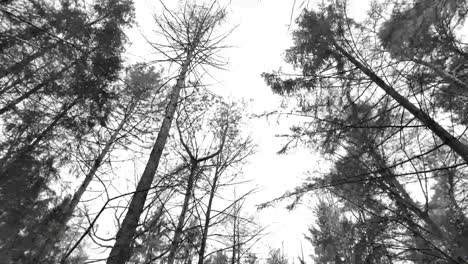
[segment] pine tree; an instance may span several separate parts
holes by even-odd
[[[74,153],[69,151],[82,143],[81,139],[92,132],[94,127],[105,125],[114,97],[108,85],[116,80],[122,63],[121,54],[125,40],[122,29],[131,24],[133,12],[131,1],[101,1],[95,4],[91,10],[85,11],[84,6],[76,2],[62,1],[56,5],[38,1],[9,1],[0,7],[3,19],[0,57],[3,62],[0,72],[0,111],[3,135],[0,139],[0,193],[1,207],[0,226],[2,232],[0,253],[7,259],[25,252],[15,252],[16,245],[18,250],[22,248],[17,242],[32,233],[36,232],[37,222],[56,200],[55,194],[48,186],[59,177],[58,171]],[[24,194],[17,198],[18,191]]]

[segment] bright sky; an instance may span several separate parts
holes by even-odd
[[[300,11],[295,9],[291,21],[291,14],[294,1],[254,0],[232,0],[228,9],[227,28],[238,25],[228,40],[228,44],[234,46],[223,55],[230,60],[225,72],[217,71],[213,73],[215,79],[210,81],[217,84],[209,89],[220,95],[248,100],[252,113],[259,113],[277,109],[280,103],[280,96],[273,95],[260,76],[261,72],[270,72],[283,66],[283,51],[292,45],[290,24]],[[307,232],[307,226],[313,222],[310,206],[304,205],[291,212],[284,209],[283,205],[258,212],[254,211],[254,205],[270,200],[299,185],[305,177],[305,171],[318,171],[322,169],[316,156],[307,150],[299,149],[287,155],[277,155],[276,153],[281,147],[283,141],[274,135],[286,131],[290,124],[268,122],[263,119],[252,119],[250,123],[251,134],[258,147],[257,153],[249,159],[249,163],[244,169],[245,178],[252,180],[252,187],[258,186],[259,192],[249,198],[248,205],[261,224],[269,227],[267,231],[268,235],[263,239],[256,251],[263,256],[270,248],[283,248],[290,260],[296,262],[301,253],[301,243],[306,257],[313,253],[313,249],[303,238],[303,234]],[[153,23],[152,14],[160,11],[158,1],[150,0],[135,0],[137,22],[140,30],[134,29],[128,33],[132,45],[129,49],[127,55],[129,61],[140,61],[144,58],[151,60],[149,54],[151,50],[142,37],[140,31],[150,39]],[[362,12],[362,1],[351,1],[351,14]],[[166,1],[173,5],[177,1]]]

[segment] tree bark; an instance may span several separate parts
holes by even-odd
[[[138,224],[139,218],[143,210],[147,195],[150,188],[159,164],[161,156],[167,140],[180,95],[180,92],[185,83],[185,79],[191,60],[191,53],[189,52],[183,64],[176,83],[170,96],[170,98],[162,124],[148,161],[131,201],[126,215],[117,234],[115,243],[110,253],[107,264],[123,264],[131,257],[131,246]]]
[[[233,240],[232,257],[231,264],[236,264],[236,255],[237,245],[238,241],[237,240],[236,230],[237,220],[237,203],[236,201],[234,205],[233,222]]]
[[[441,126],[425,112],[418,108],[407,99],[400,94],[372,71],[372,70],[365,66],[354,57],[334,41],[333,45],[340,54],[344,56],[354,65],[366,75],[376,84],[385,91],[386,94],[390,96],[414,116],[422,123],[442,140],[442,142],[449,146],[454,152],[461,156],[464,161],[468,164],[468,147],[456,138]]]

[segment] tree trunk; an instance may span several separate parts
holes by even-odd
[[[186,59],[183,64],[175,86],[174,86],[159,133],[150,155],[150,156],[136,190],[133,196],[126,215],[117,234],[115,243],[110,253],[107,264],[123,264],[131,257],[131,244],[134,237],[140,216],[143,210],[147,195],[150,188],[159,164],[161,156],[167,140],[180,95],[180,92],[185,83],[185,79],[189,66],[191,58],[191,53],[189,52]]]
[[[233,222],[233,242],[232,257],[231,264],[236,264],[236,258],[237,242],[238,244],[236,233],[237,215],[237,203],[236,201],[234,205]]]
[[[204,225],[199,254],[198,263],[199,264],[203,264],[204,262],[205,250],[209,227],[211,214],[211,210],[217,185],[217,184],[219,177],[219,173],[217,169],[216,171],[213,180],[213,182],[212,187],[210,191],[210,195],[207,207],[206,214],[205,218],[206,217]]]
[[[385,91],[386,94],[390,96],[413,115],[422,123],[442,140],[442,142],[449,146],[453,151],[459,155],[468,163],[468,147],[456,138],[441,126],[433,119],[429,115],[418,108],[407,99],[400,94],[393,88],[390,86],[370,69],[364,65],[335,42],[334,41],[333,45],[341,55],[345,56],[348,60],[366,75],[376,84]]]
[[[184,200],[182,207],[181,212],[179,216],[177,226],[174,232],[173,240],[172,240],[167,261],[167,264],[174,264],[176,254],[179,247],[180,239],[182,234],[185,221],[186,215],[194,187],[195,179],[197,173],[198,167],[198,161],[192,159],[191,163],[191,167],[189,177],[188,177],[186,190]]]

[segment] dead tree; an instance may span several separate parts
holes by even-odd
[[[168,99],[168,103],[162,124],[143,173],[133,195],[125,217],[117,233],[116,241],[107,260],[107,264],[123,264],[131,257],[131,245],[134,238],[139,219],[144,209],[145,201],[159,165],[160,159],[166,143],[174,116],[179,100],[181,90],[185,88],[187,76],[199,65],[219,66],[217,62],[212,60],[214,52],[220,48],[219,44],[225,37],[213,37],[215,28],[223,19],[225,15],[224,10],[215,8],[216,1],[209,6],[192,6],[185,4],[180,15],[165,9],[167,14],[156,20],[160,31],[167,40],[166,44],[151,44],[155,49],[165,55],[170,63],[177,63],[180,67],[176,82]]]

